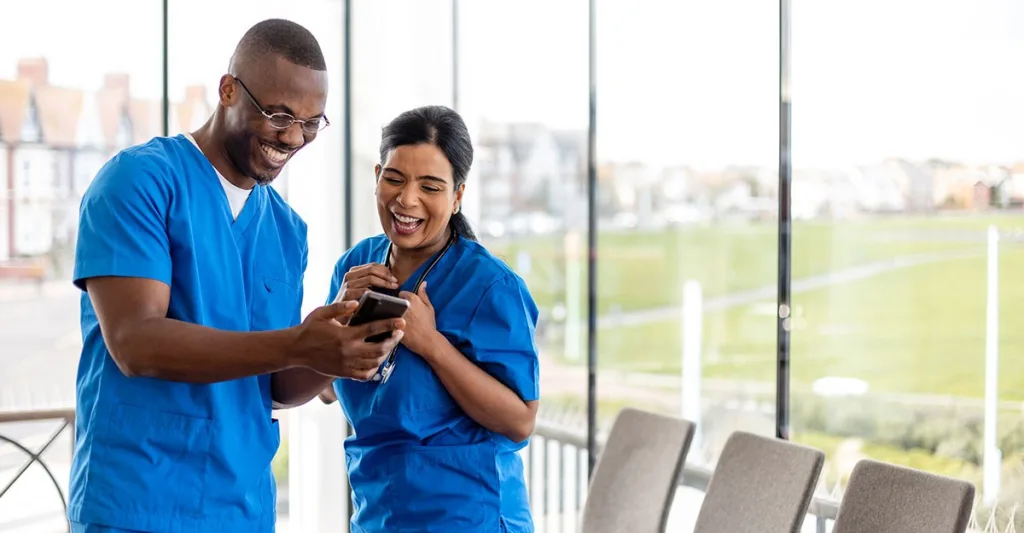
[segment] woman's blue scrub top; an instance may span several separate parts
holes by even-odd
[[[173,533],[254,533],[273,531],[276,520],[275,483],[270,464],[279,446],[279,428],[271,413],[270,375],[262,375],[210,384],[192,384],[140,377],[128,378],[117,368],[104,343],[96,313],[86,292],[81,297],[82,350],[77,379],[76,439],[70,482],[68,513],[72,522],[148,532]],[[82,199],[74,281],[80,287],[96,276],[127,276],[158,280],[170,286],[169,318],[223,330],[253,331],[285,328],[300,323],[301,286],[307,259],[306,225],[271,187],[256,186],[236,220],[214,167],[187,137],[159,138],[119,153],[101,169]]]
[[[481,426],[463,412],[425,361],[401,345],[395,359],[396,367],[387,382],[367,382],[339,379],[333,385],[342,408],[356,433],[346,441],[345,450],[354,503],[353,532],[533,532],[522,460],[517,452],[525,446]],[[435,311],[438,330],[469,359],[518,394],[525,402],[539,399],[538,353],[534,338],[538,310],[522,279],[478,243],[460,237],[426,276],[426,291]],[[345,254],[336,265],[328,300],[333,300],[349,268],[370,263],[383,263],[389,241],[382,235],[364,240]],[[427,264],[414,273],[400,290],[411,291]]]

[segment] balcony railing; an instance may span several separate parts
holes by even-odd
[[[540,533],[575,533],[585,497],[587,453],[586,446],[586,436],[583,431],[543,421],[538,421],[534,437],[524,454],[535,518]],[[815,533],[825,533],[838,513],[838,502],[830,498],[815,497],[809,509],[809,515],[813,520]],[[689,464],[684,467],[680,482],[681,486],[703,492],[707,489],[712,473],[708,468]],[[566,456],[574,457],[574,465],[568,464],[562,459]],[[581,484],[567,487],[565,482],[570,479]],[[578,475],[566,476],[567,469]],[[557,450],[562,453],[551,454],[552,450]],[[570,494],[570,501],[566,501],[566,494]],[[554,468],[559,473],[556,477],[553,473]],[[549,487],[554,479],[555,487]],[[574,516],[565,516],[570,511]],[[552,465],[555,460],[558,464]]]
[[[534,436],[524,455],[538,533],[577,533],[586,493],[586,435],[584,430],[538,420]],[[832,495],[819,494],[812,499],[802,531],[806,533],[829,533],[839,511],[840,499]],[[1016,533],[1015,520],[1016,506],[1009,510],[994,507],[986,513],[975,513],[968,528],[968,533]],[[706,491],[713,472],[704,466],[688,464],[684,467],[679,486],[702,492]],[[680,518],[692,520],[696,515],[700,502],[692,501],[684,503]],[[671,521],[668,531],[691,531]],[[1007,513],[1003,520],[996,520],[999,513]],[[832,494],[840,494],[839,489]],[[677,507],[680,499],[677,494]],[[604,442],[600,435],[599,442]]]
[[[62,488],[66,483],[61,483],[43,456],[65,432],[72,434],[71,442],[73,447],[73,438],[75,415],[74,409],[34,409],[21,411],[0,411],[0,443],[5,443],[10,445],[24,457],[23,462],[17,469],[14,475],[0,491],[0,500],[5,496],[34,464],[39,465],[48,477],[53,487],[55,493],[66,516],[67,506],[67,499]],[[56,421],[57,425],[48,435],[41,446],[34,450],[16,438],[6,435],[3,428],[7,424],[44,421]],[[70,523],[65,530],[70,531]]]
[[[538,533],[577,533],[586,496],[588,455],[585,430],[549,420],[539,420],[530,445],[522,452],[527,473],[531,501]],[[73,438],[75,413],[71,408],[12,412],[0,412],[0,441],[11,445],[25,458],[13,477],[0,491],[0,499],[18,482],[33,464],[38,464],[46,474],[53,487],[52,497],[59,501],[66,514],[67,499],[62,487],[66,485],[66,480],[58,478],[43,456],[65,432]],[[677,498],[678,518],[685,520],[695,517],[700,501],[692,497],[694,491],[705,492],[712,477],[712,470],[699,465],[688,464],[684,469],[680,481],[680,486],[691,491],[681,490]],[[819,494],[813,498],[803,530],[807,533],[828,533],[838,513],[839,500],[831,495]],[[55,421],[56,426],[35,450],[17,439],[4,434],[4,424]],[[975,519],[968,530],[974,533],[1015,533],[1012,512],[1008,524],[1001,529],[995,526],[995,510],[982,527]],[[687,531],[685,527],[676,526],[669,531]],[[680,499],[680,494],[690,492],[690,497]]]

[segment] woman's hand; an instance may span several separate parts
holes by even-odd
[[[397,280],[386,266],[376,263],[372,263],[353,267],[345,274],[341,287],[334,301],[356,301],[373,287],[396,289],[400,286]]]
[[[410,305],[409,310],[402,316],[405,320],[404,336],[401,342],[410,350],[423,356],[436,341],[438,334],[436,327],[435,313],[426,291],[426,282],[422,282],[418,293],[404,291],[400,293],[400,297],[409,301]]]

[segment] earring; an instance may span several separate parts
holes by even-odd
[[[458,214],[460,209],[459,207],[456,207],[453,214]]]

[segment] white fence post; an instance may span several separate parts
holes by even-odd
[[[987,286],[985,361],[985,400],[983,470],[984,474],[983,485],[983,500],[986,505],[993,505],[998,498],[1001,482],[1000,478],[1002,465],[1001,451],[998,447],[997,437],[998,395],[998,349],[999,335],[998,330],[999,314],[998,291],[998,263],[999,259],[998,248],[999,232],[992,224],[988,229]]]
[[[317,398],[305,405],[289,411],[289,532],[300,533],[349,533],[348,511],[350,499],[343,447],[345,436],[345,421],[338,404],[324,405]]]
[[[691,280],[684,283],[683,292],[683,303],[681,327],[682,339],[681,385],[682,417],[695,423],[696,429],[693,450],[700,450],[701,426],[701,382],[702,365],[701,361],[702,339],[702,287],[698,282]]]

